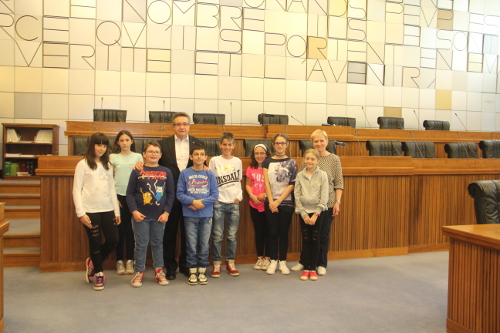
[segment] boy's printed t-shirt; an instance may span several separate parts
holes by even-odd
[[[189,217],[213,217],[213,205],[218,199],[218,188],[216,179],[213,173],[214,172],[202,170],[198,171],[191,167],[181,171],[177,188],[177,197],[183,206],[183,215]],[[189,208],[193,201],[194,200],[203,199],[204,208],[199,210],[193,210]]]
[[[174,183],[171,171],[167,168],[162,166],[152,167],[144,166],[142,170],[134,170],[132,171],[127,189],[127,203],[131,212],[137,210],[149,219],[156,219],[165,211],[170,213],[175,197]]]
[[[240,159],[233,156],[228,160],[221,156],[216,156],[211,159],[209,165],[210,170],[215,173],[219,189],[219,196],[218,201],[222,203],[232,203],[236,197],[241,202],[243,198],[241,182],[242,178],[242,163]]]
[[[265,193],[265,186],[263,174],[263,169],[247,167],[246,176],[251,180],[252,188],[252,194],[257,196],[262,193]],[[263,212],[265,210],[264,201],[263,199],[259,205],[256,205],[250,198],[249,202],[251,207],[256,208],[259,212]]]
[[[297,164],[294,159],[288,157],[284,159],[276,159],[270,158],[266,159],[263,163],[263,168],[268,169],[268,175],[271,189],[274,200],[278,199],[285,190],[289,185],[295,185],[295,180],[297,173]],[[285,199],[282,203],[288,205],[293,205],[293,190]]]

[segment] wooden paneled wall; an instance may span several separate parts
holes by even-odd
[[[440,230],[442,225],[470,224],[475,222],[473,200],[467,195],[467,185],[472,181],[482,179],[499,179],[498,161],[485,159],[466,160],[462,159],[413,159],[409,157],[395,157],[341,156],[341,162],[343,166],[345,187],[340,214],[333,222],[329,259],[335,259],[407,254],[413,252],[443,250],[448,248],[448,239],[442,235]],[[72,197],[72,183],[74,168],[81,157],[75,156],[40,157],[37,174],[41,176],[41,196],[42,200],[41,219],[41,271],[83,270],[82,263],[88,253],[86,235],[74,212]],[[241,207],[241,219],[238,235],[237,260],[241,263],[250,263],[256,259],[253,225],[249,213],[248,198],[245,192]],[[289,261],[298,260],[301,247],[301,237],[298,219],[294,215],[290,232]],[[249,163],[249,158],[242,158],[244,169]],[[114,264],[111,257],[107,267],[111,268]]]

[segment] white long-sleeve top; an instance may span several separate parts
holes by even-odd
[[[73,188],[73,199],[76,210],[76,214],[79,218],[87,213],[96,213],[101,212],[114,211],[115,216],[120,216],[120,211],[114,184],[113,175],[113,171],[111,166],[107,171],[99,161],[95,170],[93,170],[89,167],[85,159],[82,159],[77,165],[75,169]]]

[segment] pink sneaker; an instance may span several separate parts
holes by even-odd
[[[95,274],[95,272],[93,264],[90,258],[87,258],[85,264],[86,266],[85,279],[87,283],[91,283]]]
[[[105,282],[106,278],[104,273],[100,272],[101,275],[96,275],[94,276],[95,280],[94,284],[93,289],[99,291],[104,289]]]

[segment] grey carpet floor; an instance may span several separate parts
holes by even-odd
[[[142,288],[133,288],[130,284],[131,276],[119,276],[108,270],[105,290],[98,292],[84,282],[84,272],[52,273],[39,273],[38,268],[5,268],[5,332],[269,332],[387,332],[417,333],[446,332],[448,252],[436,252],[403,256],[329,261],[328,274],[317,281],[300,281],[298,271],[286,276],[279,273],[271,277],[262,271],[254,271],[251,265],[238,265],[241,275],[235,278],[223,273],[219,279],[209,278],[209,285],[189,286],[184,277],[179,277],[167,286],[160,286],[155,283],[152,270],[148,270]],[[287,263],[290,268],[295,263]]]

